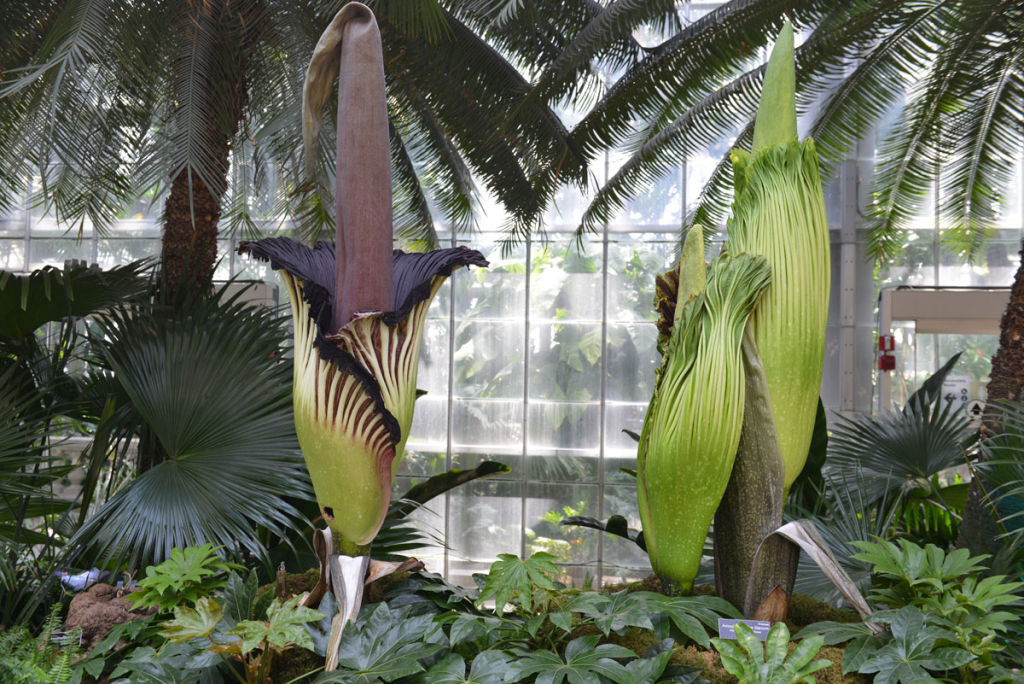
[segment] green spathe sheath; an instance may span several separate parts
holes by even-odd
[[[658,377],[655,392],[646,414],[638,452],[638,497],[646,544],[655,573],[678,584],[683,592],[689,592],[699,567],[704,542],[716,509],[727,485],[740,438],[744,400],[744,374],[740,348],[744,327],[751,311],[770,279],[770,269],[764,259],[743,254],[736,256],[724,254],[709,265],[705,288],[686,302],[677,301],[677,312]],[[688,295],[680,291],[680,300]],[[682,276],[681,283],[691,279]]]
[[[821,382],[831,274],[828,225],[814,142],[793,140],[764,148],[751,155],[740,149],[732,153],[736,182],[736,195],[728,227],[729,245],[734,250],[763,256],[772,267],[772,283],[751,317],[754,337],[763,362],[770,393],[776,429],[785,466],[784,484],[786,491],[803,469],[812,436]]]

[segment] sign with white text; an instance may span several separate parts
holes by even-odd
[[[747,625],[761,641],[765,641],[771,626],[769,621],[727,619],[719,618],[718,623],[719,636],[724,639],[736,639],[735,626],[740,623]]]

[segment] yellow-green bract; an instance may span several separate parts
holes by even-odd
[[[675,315],[653,397],[645,417],[638,453],[638,499],[646,544],[655,573],[678,584],[688,594],[700,563],[704,541],[730,476],[741,433],[744,401],[744,373],[740,348],[744,329],[751,310],[770,281],[770,268],[762,257],[723,254],[709,265],[705,284],[699,273],[693,273],[694,260],[683,258],[691,273],[680,273]],[[699,230],[692,232],[688,242],[702,239]],[[704,270],[702,254],[696,261],[696,268]]]
[[[754,133],[753,154],[737,149],[732,154],[735,178],[735,197],[728,227],[728,242],[730,250],[763,256],[772,267],[772,283],[752,316],[754,337],[765,368],[779,444],[785,465],[784,487],[787,491],[803,468],[809,449],[820,391],[830,284],[829,233],[817,155],[812,140],[797,140],[792,26],[787,23],[778,39],[768,65]]]

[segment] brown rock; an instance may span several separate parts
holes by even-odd
[[[123,597],[122,590],[110,585],[100,583],[94,585],[87,591],[74,597],[70,605],[66,622],[66,629],[70,630],[80,626],[82,630],[82,647],[87,650],[104,637],[114,626],[133,620],[145,618],[153,613],[153,609],[131,610],[132,601]]]

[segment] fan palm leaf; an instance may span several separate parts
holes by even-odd
[[[112,312],[101,321],[102,336],[96,340],[101,354],[132,403],[121,419],[129,437],[144,423],[168,458],[128,483],[99,508],[71,540],[106,562],[126,561],[134,568],[141,562],[160,562],[175,547],[212,542],[228,547],[233,554],[266,555],[258,529],[263,528],[279,536],[303,524],[286,497],[309,498],[311,494],[294,431],[290,397],[291,363],[282,358],[283,321],[270,312],[220,297],[197,303],[180,315],[135,309]]]
[[[929,489],[933,477],[944,470],[966,464],[972,455],[977,439],[977,431],[973,429],[965,413],[952,402],[943,399],[940,391],[934,391],[935,385],[941,390],[941,379],[953,366],[947,362],[937,384],[928,380],[901,410],[882,411],[878,416],[838,416],[834,423],[828,449],[827,466],[839,472],[855,470],[862,474],[866,500],[873,501],[896,489],[907,489],[919,486]],[[950,360],[955,364],[959,354]]]

